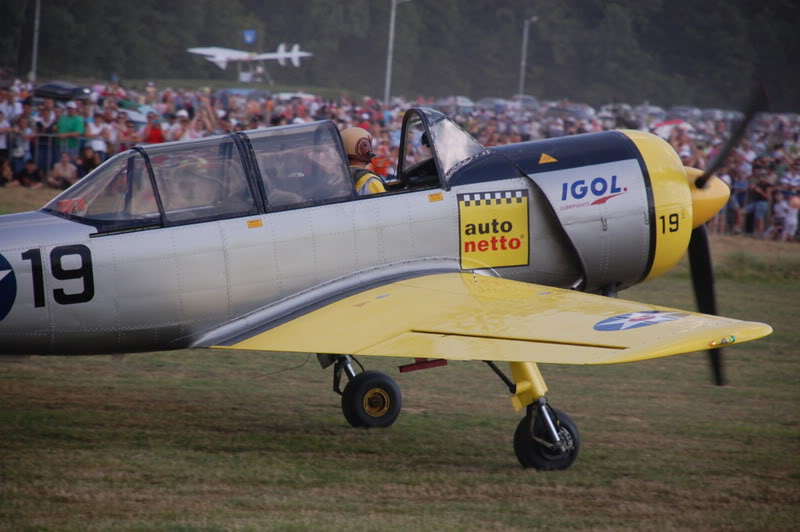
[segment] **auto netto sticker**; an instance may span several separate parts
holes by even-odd
[[[529,199],[527,190],[516,190],[486,192],[467,194],[458,194],[460,233],[460,250],[461,268],[466,269],[476,269],[486,267],[526,266],[529,262]]]
[[[662,311],[655,310],[651,311],[641,311],[614,316],[603,320],[594,325],[594,329],[598,331],[617,331],[643,327],[677,320],[689,315],[683,312]]]
[[[0,253],[0,322],[4,319],[12,309],[15,301],[17,290],[17,285],[14,272],[10,264],[4,256]]]

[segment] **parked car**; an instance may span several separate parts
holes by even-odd
[[[282,92],[275,95],[280,103],[288,103],[294,101],[301,101],[305,103],[311,102],[317,98],[317,96],[313,94],[307,93],[300,91],[295,92]]]
[[[725,112],[720,109],[711,108],[707,109],[702,110],[701,118],[704,120],[711,120],[716,121],[725,119]]]
[[[629,112],[633,112],[633,109],[631,105],[626,103],[620,102],[602,105],[599,109],[600,112],[609,113]]]
[[[485,97],[476,102],[477,109],[494,111],[496,113],[502,113],[511,107],[511,102],[505,99],[496,97]]]
[[[646,104],[642,104],[634,108],[634,112],[636,116],[645,126],[649,126],[652,122],[660,122],[665,120],[667,114],[665,110],[658,106]]]
[[[566,104],[566,108],[571,110],[578,116],[582,119],[591,119],[596,116],[596,112],[594,108],[589,105],[585,103],[575,102],[570,103]]]
[[[433,107],[447,114],[468,113],[475,109],[475,103],[470,99],[464,96],[450,96],[441,98],[434,103]]]
[[[641,128],[641,122],[637,117],[632,106],[626,103],[618,102],[601,106],[600,111],[597,115],[604,127],[608,129],[618,128],[637,129]]]
[[[667,113],[667,119],[677,119],[689,121],[695,121],[702,118],[703,113],[699,108],[691,106],[672,106]]]
[[[245,98],[247,100],[252,100],[269,99],[271,96],[271,91],[260,89],[238,88],[224,88],[226,89],[221,89],[215,92],[215,98],[220,101],[225,108],[228,108],[228,99],[233,96],[237,96]]]
[[[566,120],[583,120],[587,121],[593,119],[596,113],[593,108],[592,108],[586,104],[578,103],[567,103],[557,106],[551,107],[545,111],[544,116],[547,118],[560,118]]]
[[[66,82],[58,81],[53,81],[38,86],[34,90],[34,96],[38,98],[48,98],[61,101],[80,99],[88,99],[91,93],[91,89],[81,86]]]
[[[535,111],[539,106],[539,101],[534,96],[525,94],[516,94],[511,99],[512,103],[518,108],[520,107],[524,110],[531,111]]]
[[[744,118],[744,112],[737,110],[722,110],[723,114],[723,119],[732,122],[741,122]]]

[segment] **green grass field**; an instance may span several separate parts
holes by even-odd
[[[569,472],[544,473],[520,469],[513,454],[512,437],[518,419],[499,380],[484,365],[466,362],[409,374],[397,374],[393,359],[364,359],[366,366],[393,374],[403,389],[405,404],[400,420],[388,430],[351,429],[341,415],[338,398],[330,391],[331,370],[321,371],[313,356],[301,367],[275,374],[270,373],[304,364],[306,355],[222,352],[201,350],[130,355],[114,363],[110,357],[35,357],[22,363],[0,363],[0,530],[527,530],[531,529],[656,530],[796,530],[800,524],[800,368],[798,318],[800,307],[800,245],[763,242],[742,238],[717,238],[714,242],[718,267],[720,308],[724,315],[770,323],[776,332],[765,339],[726,350],[728,387],[712,387],[704,353],[617,366],[542,366],[552,404],[568,412],[580,427],[583,443],[580,457]],[[669,275],[623,293],[626,298],[690,309],[694,306],[684,264]]]

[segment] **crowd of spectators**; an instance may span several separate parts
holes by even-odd
[[[191,139],[240,130],[263,128],[331,118],[341,129],[355,125],[369,130],[375,141],[374,171],[389,178],[397,166],[403,111],[412,105],[430,105],[432,100],[420,97],[413,101],[396,100],[391,107],[371,98],[355,99],[344,96],[333,100],[306,94],[270,94],[264,91],[230,91],[214,94],[211,90],[160,89],[150,82],[142,91],[129,90],[116,83],[94,86],[86,98],[66,101],[34,97],[30,86],[18,81],[0,91],[0,186],[52,187],[63,189],[81,179],[109,157],[136,145]],[[728,205],[710,224],[711,230],[723,233],[748,233],[759,237],[787,240],[799,239],[797,223],[800,200],[800,116],[787,114],[760,114],[718,174],[733,190]],[[490,146],[630,126],[629,121],[591,115],[561,115],[547,112],[556,102],[534,107],[448,108],[449,115],[484,146]],[[703,169],[714,158],[736,125],[725,119],[695,119],[664,126],[644,120],[636,126],[659,133],[671,143],[685,165]]]

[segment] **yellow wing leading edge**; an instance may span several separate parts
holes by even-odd
[[[347,297],[265,331],[253,333],[249,338],[212,347],[248,350],[324,353],[364,356],[421,357],[454,360],[481,360],[569,364],[607,364],[638,361],[696,351],[758,339],[771,333],[771,327],[765,324],[687,312],[658,306],[468,273],[448,273],[424,276],[396,282]]]

